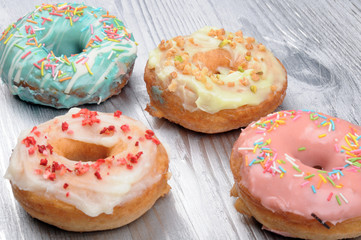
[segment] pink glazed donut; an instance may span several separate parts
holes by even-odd
[[[243,130],[239,138],[234,145],[231,156],[231,167],[235,181],[231,194],[238,198],[235,204],[236,209],[240,212],[253,217],[263,225],[265,229],[286,236],[309,239],[334,239],[355,237],[361,235],[361,128],[346,121],[323,114],[311,111],[281,111],[269,115],[253,123]]]

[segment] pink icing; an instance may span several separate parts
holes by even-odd
[[[235,143],[233,151],[244,155],[245,160],[241,165],[240,174],[242,178],[240,184],[246,187],[250,193],[261,200],[262,205],[273,211],[286,211],[312,219],[311,213],[316,214],[323,222],[328,221],[334,224],[352,218],[361,216],[361,174],[360,170],[361,162],[361,128],[346,121],[320,113],[297,111],[283,111],[271,114],[246,128]],[[260,142],[266,143],[262,147]],[[321,167],[322,171],[316,169]]]

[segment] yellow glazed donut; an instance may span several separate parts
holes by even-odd
[[[168,170],[168,157],[164,148],[151,130],[147,129],[140,122],[122,115],[120,111],[110,114],[90,111],[86,109],[73,108],[65,115],[57,117],[36,127],[31,130],[22,132],[10,160],[10,164],[5,177],[10,180],[14,195],[25,210],[33,217],[50,224],[66,230],[83,232],[110,229],[120,227],[133,221],[150,209],[158,198],[168,193],[170,188],[167,183],[169,175]]]
[[[234,33],[221,29],[205,27],[187,36],[179,36],[167,41],[162,41],[157,48],[150,53],[144,76],[150,98],[150,103],[146,109],[151,115],[161,118],[163,117],[184,127],[198,132],[211,133],[223,132],[245,126],[276,109],[283,102],[287,85],[287,74],[283,66],[264,45],[257,43],[253,37],[244,38],[241,31]]]
[[[308,239],[335,239],[356,237],[361,235],[361,190],[360,186],[361,178],[361,128],[346,121],[320,113],[311,111],[281,111],[269,115],[250,125],[243,131],[234,145],[231,156],[231,168],[235,179],[235,183],[231,193],[237,200],[235,204],[237,210],[249,216],[253,216],[268,230],[285,236]]]

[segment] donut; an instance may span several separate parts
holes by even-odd
[[[301,111],[290,110],[273,113],[253,123],[243,130],[233,147],[230,162],[235,182],[230,194],[237,198],[235,206],[238,211],[246,215],[252,216],[268,230],[285,236],[309,239],[339,239],[355,237],[361,235],[361,189],[358,185],[361,181],[361,127],[354,125],[349,122],[317,112],[307,110]]]
[[[113,114],[97,112],[86,109],[71,108],[67,114],[55,118],[20,134],[17,144],[12,154],[5,178],[10,180],[14,196],[20,204],[32,217],[65,230],[81,232],[104,230],[120,227],[133,221],[150,209],[158,198],[167,194],[170,188],[167,183],[170,173],[168,173],[168,158],[166,150],[155,136],[153,131],[148,129],[140,122],[125,116],[119,110]]]
[[[8,87],[13,95],[18,95],[20,99],[25,101],[57,108],[67,108],[88,103],[99,103],[104,101],[115,94],[119,94],[131,75],[136,57],[137,48],[133,36],[125,27],[122,21],[101,8],[95,8],[81,4],[44,4],[37,7],[34,11],[27,14],[5,29],[0,40],[0,69],[1,77]]]
[[[222,29],[205,27],[187,36],[178,36],[166,41],[162,40],[156,49],[150,52],[144,76],[150,101],[146,109],[151,115],[160,118],[165,118],[193,131],[208,133],[224,132],[244,126],[255,120],[270,113],[280,105],[284,99],[287,86],[287,74],[283,66],[263,44],[257,43],[253,37],[244,38],[241,30],[233,34]]]

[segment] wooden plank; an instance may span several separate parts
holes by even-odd
[[[143,79],[144,69],[150,51],[157,46],[162,39],[168,39],[178,35],[186,35],[206,25],[222,27],[232,31],[243,30],[245,35],[252,36],[270,48],[285,66],[288,72],[289,85],[286,98],[279,109],[313,109],[348,120],[356,124],[361,125],[361,67],[361,34],[361,3],[354,1],[241,1],[222,1],[210,0],[188,1],[126,0],[122,1],[108,0],[100,2],[93,0],[86,3],[106,8],[124,20],[127,27],[132,30],[139,45],[138,56],[132,77],[120,95],[112,98],[98,106],[94,105],[85,106],[93,110],[110,112],[120,109],[126,115],[138,119],[154,130],[162,142],[166,143],[170,157],[170,170],[173,176],[170,182],[172,189],[169,195],[159,200],[154,207],[138,220],[124,227],[115,230],[83,234],[66,232],[33,219],[26,214],[13,197],[8,181],[0,177],[0,239],[115,239],[282,239],[278,235],[262,230],[260,225],[254,220],[237,213],[233,206],[234,200],[228,195],[234,180],[229,165],[230,151],[241,130],[236,130],[226,133],[211,135],[200,134],[185,129],[165,120],[151,117],[144,109],[149,100]],[[12,96],[4,83],[0,83],[0,128],[1,136],[0,157],[0,171],[5,173],[12,149],[21,130],[26,129],[67,112],[25,103]],[[26,1],[15,0],[2,2],[0,8],[0,28],[4,29],[18,18],[32,9],[34,4],[41,4],[41,1]]]

